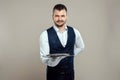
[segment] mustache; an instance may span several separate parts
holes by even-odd
[[[59,20],[56,22],[65,22],[63,20]]]

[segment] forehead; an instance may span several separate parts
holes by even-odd
[[[61,10],[59,10],[55,9],[53,13],[55,15],[66,15],[66,13],[67,13],[65,9]]]

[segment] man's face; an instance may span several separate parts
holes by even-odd
[[[67,19],[67,15],[66,10],[62,9],[64,10],[60,10],[60,11],[55,9],[53,13],[53,20],[55,24],[57,27],[61,27],[65,25]]]

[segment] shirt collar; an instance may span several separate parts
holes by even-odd
[[[59,30],[59,28],[58,27],[54,25],[53,27],[57,33]],[[65,30],[68,30],[67,25],[65,25]]]

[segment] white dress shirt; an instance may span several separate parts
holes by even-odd
[[[40,36],[40,52],[41,58],[43,63],[47,64],[49,66],[56,66],[57,64],[56,60],[57,61],[62,59],[60,58],[64,58],[64,56],[62,57],[56,57],[56,58],[54,61],[53,58],[49,57],[46,56],[50,54],[50,50],[49,46],[48,37],[47,31],[46,30],[42,32]],[[80,33],[77,29],[73,28],[73,29],[75,33],[75,38],[74,51],[74,55],[76,55],[82,52],[85,46],[84,47],[84,43]],[[53,26],[53,27],[55,30],[58,36],[60,41],[64,48],[66,46],[67,40],[67,36],[68,38],[67,33],[67,29],[68,31],[67,27],[65,27],[65,31],[62,32],[60,31],[59,30],[56,26]]]

